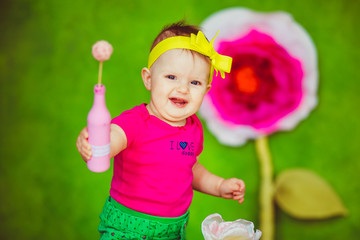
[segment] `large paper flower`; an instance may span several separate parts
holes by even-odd
[[[215,13],[207,18],[202,25],[205,34],[210,40],[220,29],[220,32],[214,42],[214,48],[221,54],[233,57],[233,64],[231,72],[224,80],[219,76],[214,76],[211,89],[205,98],[201,108],[200,113],[207,122],[208,127],[221,143],[234,146],[243,144],[249,139],[255,139],[261,136],[268,135],[279,130],[291,130],[303,119],[307,117],[310,112],[317,104],[317,99],[316,95],[318,74],[317,69],[317,59],[315,47],[310,37],[300,25],[295,22],[289,14],[283,12],[267,13],[259,13],[243,8],[232,8]]]

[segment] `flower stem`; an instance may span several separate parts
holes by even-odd
[[[99,67],[98,82],[99,87],[101,85],[102,75],[103,63],[101,60],[99,63]]]
[[[268,141],[266,136],[264,136],[258,139],[257,139],[255,143],[258,157],[259,158],[261,175],[260,188],[260,194],[259,198],[260,204],[260,228],[262,231],[262,240],[272,240],[274,237],[274,204],[273,200],[274,196],[273,171],[272,162],[268,145]]]

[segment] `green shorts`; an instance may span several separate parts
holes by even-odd
[[[100,216],[101,221],[98,229],[101,235],[101,240],[114,239],[121,239],[142,240],[146,239],[161,240],[185,239],[185,229],[189,216],[189,212],[188,212],[182,216],[175,218],[171,218],[157,217],[141,213],[130,209],[120,204],[110,197],[106,201],[104,208]]]

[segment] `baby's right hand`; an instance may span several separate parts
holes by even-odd
[[[85,127],[80,133],[77,139],[76,145],[77,147],[77,149],[81,155],[81,156],[86,163],[89,159],[90,160],[92,154],[91,150],[91,146],[88,141],[88,134],[87,127]]]

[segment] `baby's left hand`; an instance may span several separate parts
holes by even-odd
[[[240,203],[242,203],[244,201],[245,189],[245,184],[243,180],[235,178],[229,178],[231,179],[227,179],[223,180],[219,188],[221,198],[230,199],[236,200]]]

